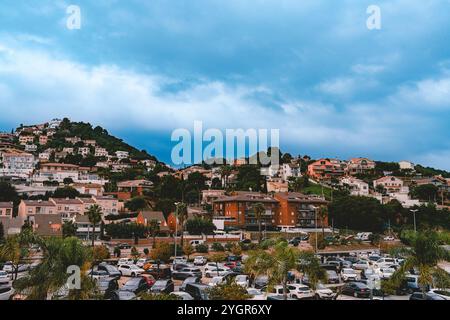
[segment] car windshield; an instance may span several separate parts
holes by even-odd
[[[3,271],[0,271],[0,276],[7,276],[8,275],[7,272]]]
[[[154,287],[165,287],[167,282],[168,281],[161,280],[159,280],[155,282]]]
[[[246,281],[247,279],[248,278],[244,275],[239,275],[237,276],[236,277],[236,281]]]

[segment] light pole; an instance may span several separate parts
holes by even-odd
[[[314,209],[315,217],[315,251],[317,254],[318,250],[318,240],[317,223],[317,213],[318,207],[314,206],[312,208]]]
[[[175,217],[175,227],[174,244],[174,257],[177,257],[177,228],[178,222],[177,215],[178,214],[174,213]]]
[[[412,209],[410,210],[413,214],[414,228],[415,233],[417,232],[416,225],[416,212],[420,211],[417,209]]]

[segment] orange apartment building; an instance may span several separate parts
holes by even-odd
[[[315,227],[315,210],[317,210],[322,206],[326,206],[328,202],[320,198],[301,194],[301,193],[284,192],[282,193],[277,193],[272,197],[267,195],[255,193],[241,194],[219,198],[213,201],[213,206],[215,218],[223,218],[226,226],[252,230],[257,229],[258,225],[253,208],[256,203],[262,203],[266,209],[263,220],[263,226],[269,230],[287,226],[289,227],[310,228]],[[321,228],[322,224],[321,219],[317,216],[317,226]],[[325,218],[323,226],[328,226],[328,222]]]
[[[310,164],[307,171],[308,175],[312,178],[320,180],[328,180],[332,178],[337,178],[343,176],[345,172],[345,164],[341,161],[337,159],[320,159]]]
[[[265,212],[263,215],[262,223],[265,228],[270,230],[276,228],[276,216],[278,212],[278,201],[271,197],[270,196],[258,193],[240,193],[236,195],[221,197],[213,201],[213,208],[215,216],[220,217],[225,219],[225,225],[227,226],[248,229],[258,229],[258,223],[255,216],[254,207],[257,203],[262,203],[265,208]]]
[[[300,193],[287,192],[283,193],[278,193],[273,196],[279,203],[279,211],[276,223],[279,226],[283,226],[305,228],[311,228],[316,226],[316,212],[321,206],[325,206],[329,203],[321,198],[305,195]],[[317,220],[317,226],[322,228],[322,220],[318,215]],[[324,227],[328,226],[328,219],[323,219]]]

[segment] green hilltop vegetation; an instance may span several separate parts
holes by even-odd
[[[49,142],[45,147],[48,148],[55,148],[60,149],[66,147],[72,147],[73,145],[65,140],[65,138],[77,136],[83,140],[95,140],[98,146],[105,148],[110,154],[114,154],[117,151],[125,151],[129,152],[131,158],[138,160],[153,160],[158,162],[156,157],[147,153],[145,150],[139,150],[132,146],[126,143],[121,139],[115,137],[109,134],[107,130],[99,126],[93,127],[90,123],[78,122],[72,122],[68,119],[64,118],[60,126]],[[79,146],[76,143],[75,146]]]

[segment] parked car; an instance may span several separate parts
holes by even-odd
[[[365,241],[369,241],[372,234],[371,232],[360,232],[362,233],[357,233],[356,237],[354,238],[357,240]]]
[[[396,240],[395,237],[391,236],[386,236],[382,239],[385,241],[395,241]]]
[[[149,286],[145,278],[141,277],[137,277],[129,280],[125,283],[121,289],[123,291],[130,291],[137,295],[140,293],[149,289]]]
[[[194,299],[195,300],[209,300],[208,291],[210,290],[210,286],[203,284],[194,283],[190,283],[188,284],[187,284],[184,292],[185,292],[191,295]]]
[[[258,289],[262,289],[264,287],[268,285],[269,280],[268,276],[261,275],[261,276],[256,277],[254,281],[254,287]]]
[[[118,270],[120,271],[123,276],[128,276],[135,277],[145,272],[144,271],[144,270],[134,265],[130,265],[124,264],[125,265],[120,265],[118,266]]]
[[[102,278],[97,281],[97,288],[99,292],[99,293],[103,295],[103,299],[109,300],[113,298],[114,292],[118,290],[119,289],[118,280],[114,278],[110,277],[108,278]]]
[[[9,284],[11,280],[10,276],[9,275],[6,271],[0,271],[0,285],[2,285]]]
[[[194,283],[201,284],[201,277],[189,277],[184,280],[179,289],[181,291],[185,291],[186,286],[190,283]]]
[[[0,301],[4,301],[12,299],[13,295],[14,295],[15,291],[12,287],[3,287],[5,288],[0,288]]]
[[[302,284],[289,284],[287,287],[289,291],[289,296],[292,298],[299,299],[297,300],[306,299],[310,299],[314,298],[314,294],[312,290],[307,286]]]
[[[380,259],[376,261],[373,265],[377,268],[385,268],[394,266],[398,266],[398,264],[394,258],[380,258]]]
[[[231,262],[226,262],[222,265],[225,267],[231,269],[233,269],[240,265],[240,262],[234,261],[229,261]]]
[[[395,269],[387,267],[388,268],[382,268],[376,269],[376,271],[379,275],[381,279],[389,279],[394,274],[395,270]]]
[[[97,280],[103,278],[108,278],[109,276],[108,272],[103,270],[93,269],[95,270],[92,270],[88,271],[87,275],[93,279]]]
[[[190,267],[192,268],[184,268],[180,270],[172,272],[172,278],[178,280],[183,280],[190,277],[201,277],[202,275],[202,271],[198,268],[194,268]]]
[[[343,268],[341,272],[341,277],[344,282],[351,281],[355,281],[358,279],[358,275],[354,269],[348,268]]]
[[[224,283],[225,281],[223,276],[216,276],[211,279],[211,281],[207,284],[211,287],[213,287],[220,284]]]
[[[154,277],[152,275],[148,274],[141,274],[140,277],[144,278],[147,283],[149,287],[153,286],[153,285],[156,281]]]
[[[172,267],[172,272],[179,271],[185,268],[188,268],[192,266],[192,265],[185,263],[176,263],[178,264],[173,264]]]
[[[145,268],[143,267],[148,263],[153,263],[153,260],[151,259],[145,258],[141,258],[137,260],[136,265],[137,266],[141,268]]]
[[[340,284],[340,280],[339,276],[336,271],[332,270],[326,270],[327,275],[328,279],[328,283]]]
[[[120,258],[118,262],[118,265],[126,265],[124,264],[133,265],[134,263],[134,259],[130,258]]]
[[[230,270],[227,268],[213,268],[205,270],[205,276],[209,278],[211,278],[215,276],[223,276],[229,272]]]
[[[172,262],[173,265],[180,264],[186,264],[188,263],[187,258],[183,257],[175,257]]]
[[[369,261],[365,260],[360,260],[356,262],[354,262],[352,268],[353,268],[357,270],[364,270],[370,268],[370,266]]]
[[[283,286],[279,285],[276,285],[269,289],[270,288],[266,287],[262,288],[261,291],[266,292],[267,300],[270,300],[269,297],[282,296],[283,298],[284,294],[284,290]],[[287,295],[289,298],[297,300],[297,298],[293,298],[290,296],[290,292],[289,288],[286,288],[286,291]]]
[[[317,286],[315,299],[316,298],[323,300],[329,300],[333,299],[336,295],[332,290],[324,286],[323,284],[319,283]]]
[[[110,277],[119,278],[121,277],[121,273],[116,267],[103,262],[104,263],[100,263],[97,267],[98,270],[102,270],[107,272],[109,276]]]
[[[243,286],[245,288],[249,287],[249,276],[247,275],[237,275],[235,278],[236,285],[237,284]]]
[[[136,300],[137,298],[135,294],[133,292],[124,290],[116,290],[112,295],[111,301],[112,300],[123,300],[127,301],[132,300]]]
[[[266,300],[266,296],[260,289],[252,288],[247,288],[247,294],[251,296],[252,297],[248,300]]]
[[[207,258],[203,256],[196,256],[194,259],[194,265],[197,266],[202,266],[206,264],[207,262]]]
[[[170,279],[172,275],[172,272],[170,267],[166,266],[160,266],[159,269],[156,265],[155,267],[148,268],[145,272],[145,273],[150,275],[154,277],[156,279]]]
[[[296,238],[292,238],[294,239],[289,240],[289,244],[294,246],[298,246],[300,244],[301,240]]]
[[[194,299],[189,293],[180,291],[178,292],[173,292],[170,294],[177,296],[179,300],[194,300]]]
[[[353,296],[359,298],[369,298],[370,296],[370,289],[364,284],[360,282],[349,282],[344,285],[342,289],[342,294],[347,295]]]
[[[409,300],[441,300],[443,301],[448,300],[435,293],[431,293],[429,292],[424,294],[420,292],[416,292],[411,295]]]
[[[131,245],[130,245],[126,243],[121,243],[117,245],[116,244],[116,248],[123,250],[121,249],[131,249]]]
[[[172,293],[174,290],[174,284],[172,280],[170,279],[165,279],[163,280],[157,280],[150,290],[153,293]]]
[[[450,290],[446,289],[432,289],[428,292],[431,294],[435,294],[439,296],[440,296],[446,300],[450,300]]]

